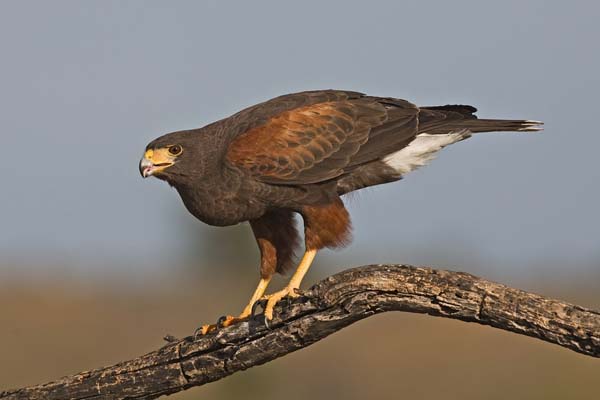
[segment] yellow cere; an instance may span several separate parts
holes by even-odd
[[[161,148],[157,149],[150,149],[145,152],[144,157],[150,161],[154,164],[174,163],[176,157],[170,154],[167,148]]]

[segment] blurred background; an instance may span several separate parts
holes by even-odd
[[[405,98],[419,105],[473,104],[481,117],[538,119],[546,122],[544,134],[484,134],[445,150],[435,162],[397,183],[365,190],[346,200],[353,216],[354,244],[340,252],[321,252],[304,285],[351,266],[381,262],[406,263],[465,271],[506,284],[594,308],[600,306],[600,172],[597,155],[600,139],[596,121],[600,83],[600,7],[596,2],[350,1],[304,2],[143,1],[5,1],[0,4],[0,108],[2,159],[0,254],[0,389],[29,385],[132,358],[159,347],[166,332],[183,338],[198,326],[242,309],[258,278],[258,253],[247,225],[218,229],[201,224],[185,211],[177,194],[161,181],[141,179],[136,166],[147,142],[167,132],[198,127],[280,94],[319,88],[351,89],[374,95]],[[396,313],[369,318],[303,351],[200,388],[171,396],[175,399],[210,398],[393,398],[500,399],[587,399],[597,394],[599,362],[556,346],[474,324]]]

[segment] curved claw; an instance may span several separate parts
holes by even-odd
[[[266,315],[264,317],[264,324],[266,328],[266,329],[270,330],[272,329],[269,322],[270,321]]]
[[[194,340],[196,340],[199,336],[203,336],[217,329],[215,325],[202,325],[201,327],[197,328],[194,332]]]
[[[242,320],[246,319],[247,316],[243,314],[239,315],[241,316],[235,317],[229,315],[223,316],[219,318],[216,324],[218,329],[223,328],[224,328],[242,321]]]
[[[227,325],[223,325],[230,319],[233,318],[233,317],[226,315],[219,317],[216,323],[217,328],[221,328]]]
[[[193,339],[195,340],[199,337],[198,336],[202,335],[201,332],[202,327],[198,327],[200,328],[196,328],[193,335]]]
[[[256,314],[256,310],[259,306],[264,309],[266,305],[267,301],[267,298],[261,298],[254,302],[251,309],[251,316],[257,315]]]
[[[292,303],[294,298],[302,296],[302,292],[297,288],[291,287],[287,287],[279,291],[262,297],[253,303],[250,316],[256,316],[256,311],[259,306],[263,309],[263,313],[265,317],[265,326],[269,329],[271,329],[267,321],[272,320],[274,307],[280,302],[285,301],[285,306],[289,307]]]
[[[215,324],[203,325],[194,331],[194,340],[196,340],[199,336],[203,336],[207,334],[211,333],[217,330],[228,326],[235,322],[237,319],[234,317],[227,315],[219,318]]]
[[[267,303],[264,309],[264,314],[267,319],[272,320],[273,316],[274,307],[283,299],[290,300],[296,297],[300,296],[295,292],[295,288],[289,286],[285,288],[268,296]],[[291,303],[287,303],[288,305]]]

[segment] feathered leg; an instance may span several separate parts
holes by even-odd
[[[304,277],[311,265],[319,249],[326,247],[333,248],[343,246],[349,242],[351,225],[349,215],[342,202],[338,197],[335,201],[330,204],[319,206],[306,206],[302,208],[301,213],[304,220],[305,232],[305,244],[306,250],[303,257],[291,279],[284,289],[262,298],[267,301],[265,306],[264,315],[267,320],[272,320],[273,316],[273,310],[278,301],[287,296],[294,297],[300,296],[297,292]]]
[[[248,303],[238,317],[226,316],[220,318],[218,324],[205,325],[198,330],[202,335],[211,332],[221,326],[228,326],[248,318],[251,314],[254,303],[263,297],[265,291],[275,271],[282,273],[292,265],[295,247],[297,247],[299,234],[296,229],[293,212],[284,210],[275,210],[267,213],[261,217],[250,222],[254,234],[261,254],[260,280]]]

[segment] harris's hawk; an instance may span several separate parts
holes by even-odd
[[[238,317],[226,317],[224,326],[250,316],[255,301],[266,300],[264,312],[266,319],[272,319],[274,305],[285,296],[297,296],[297,291],[319,248],[337,248],[349,241],[350,217],[340,197],[347,193],[367,187],[399,180],[407,173],[426,164],[444,147],[470,137],[473,133],[499,131],[537,131],[541,129],[542,122],[527,120],[479,119],[474,115],[476,108],[466,105],[419,107],[403,99],[375,97],[352,91],[322,90],[284,95],[245,109],[231,116],[201,128],[169,133],[149,143],[138,167],[143,177],[153,176],[166,181],[178,191],[188,211],[200,220],[210,225],[223,226],[249,221],[261,254],[260,281],[248,304]],[[294,213],[300,214],[304,222],[305,251],[288,284],[283,290],[264,296],[265,291],[273,274],[286,272],[293,264],[294,251],[300,239],[294,221]],[[211,325],[202,327],[205,334],[216,326]]]

